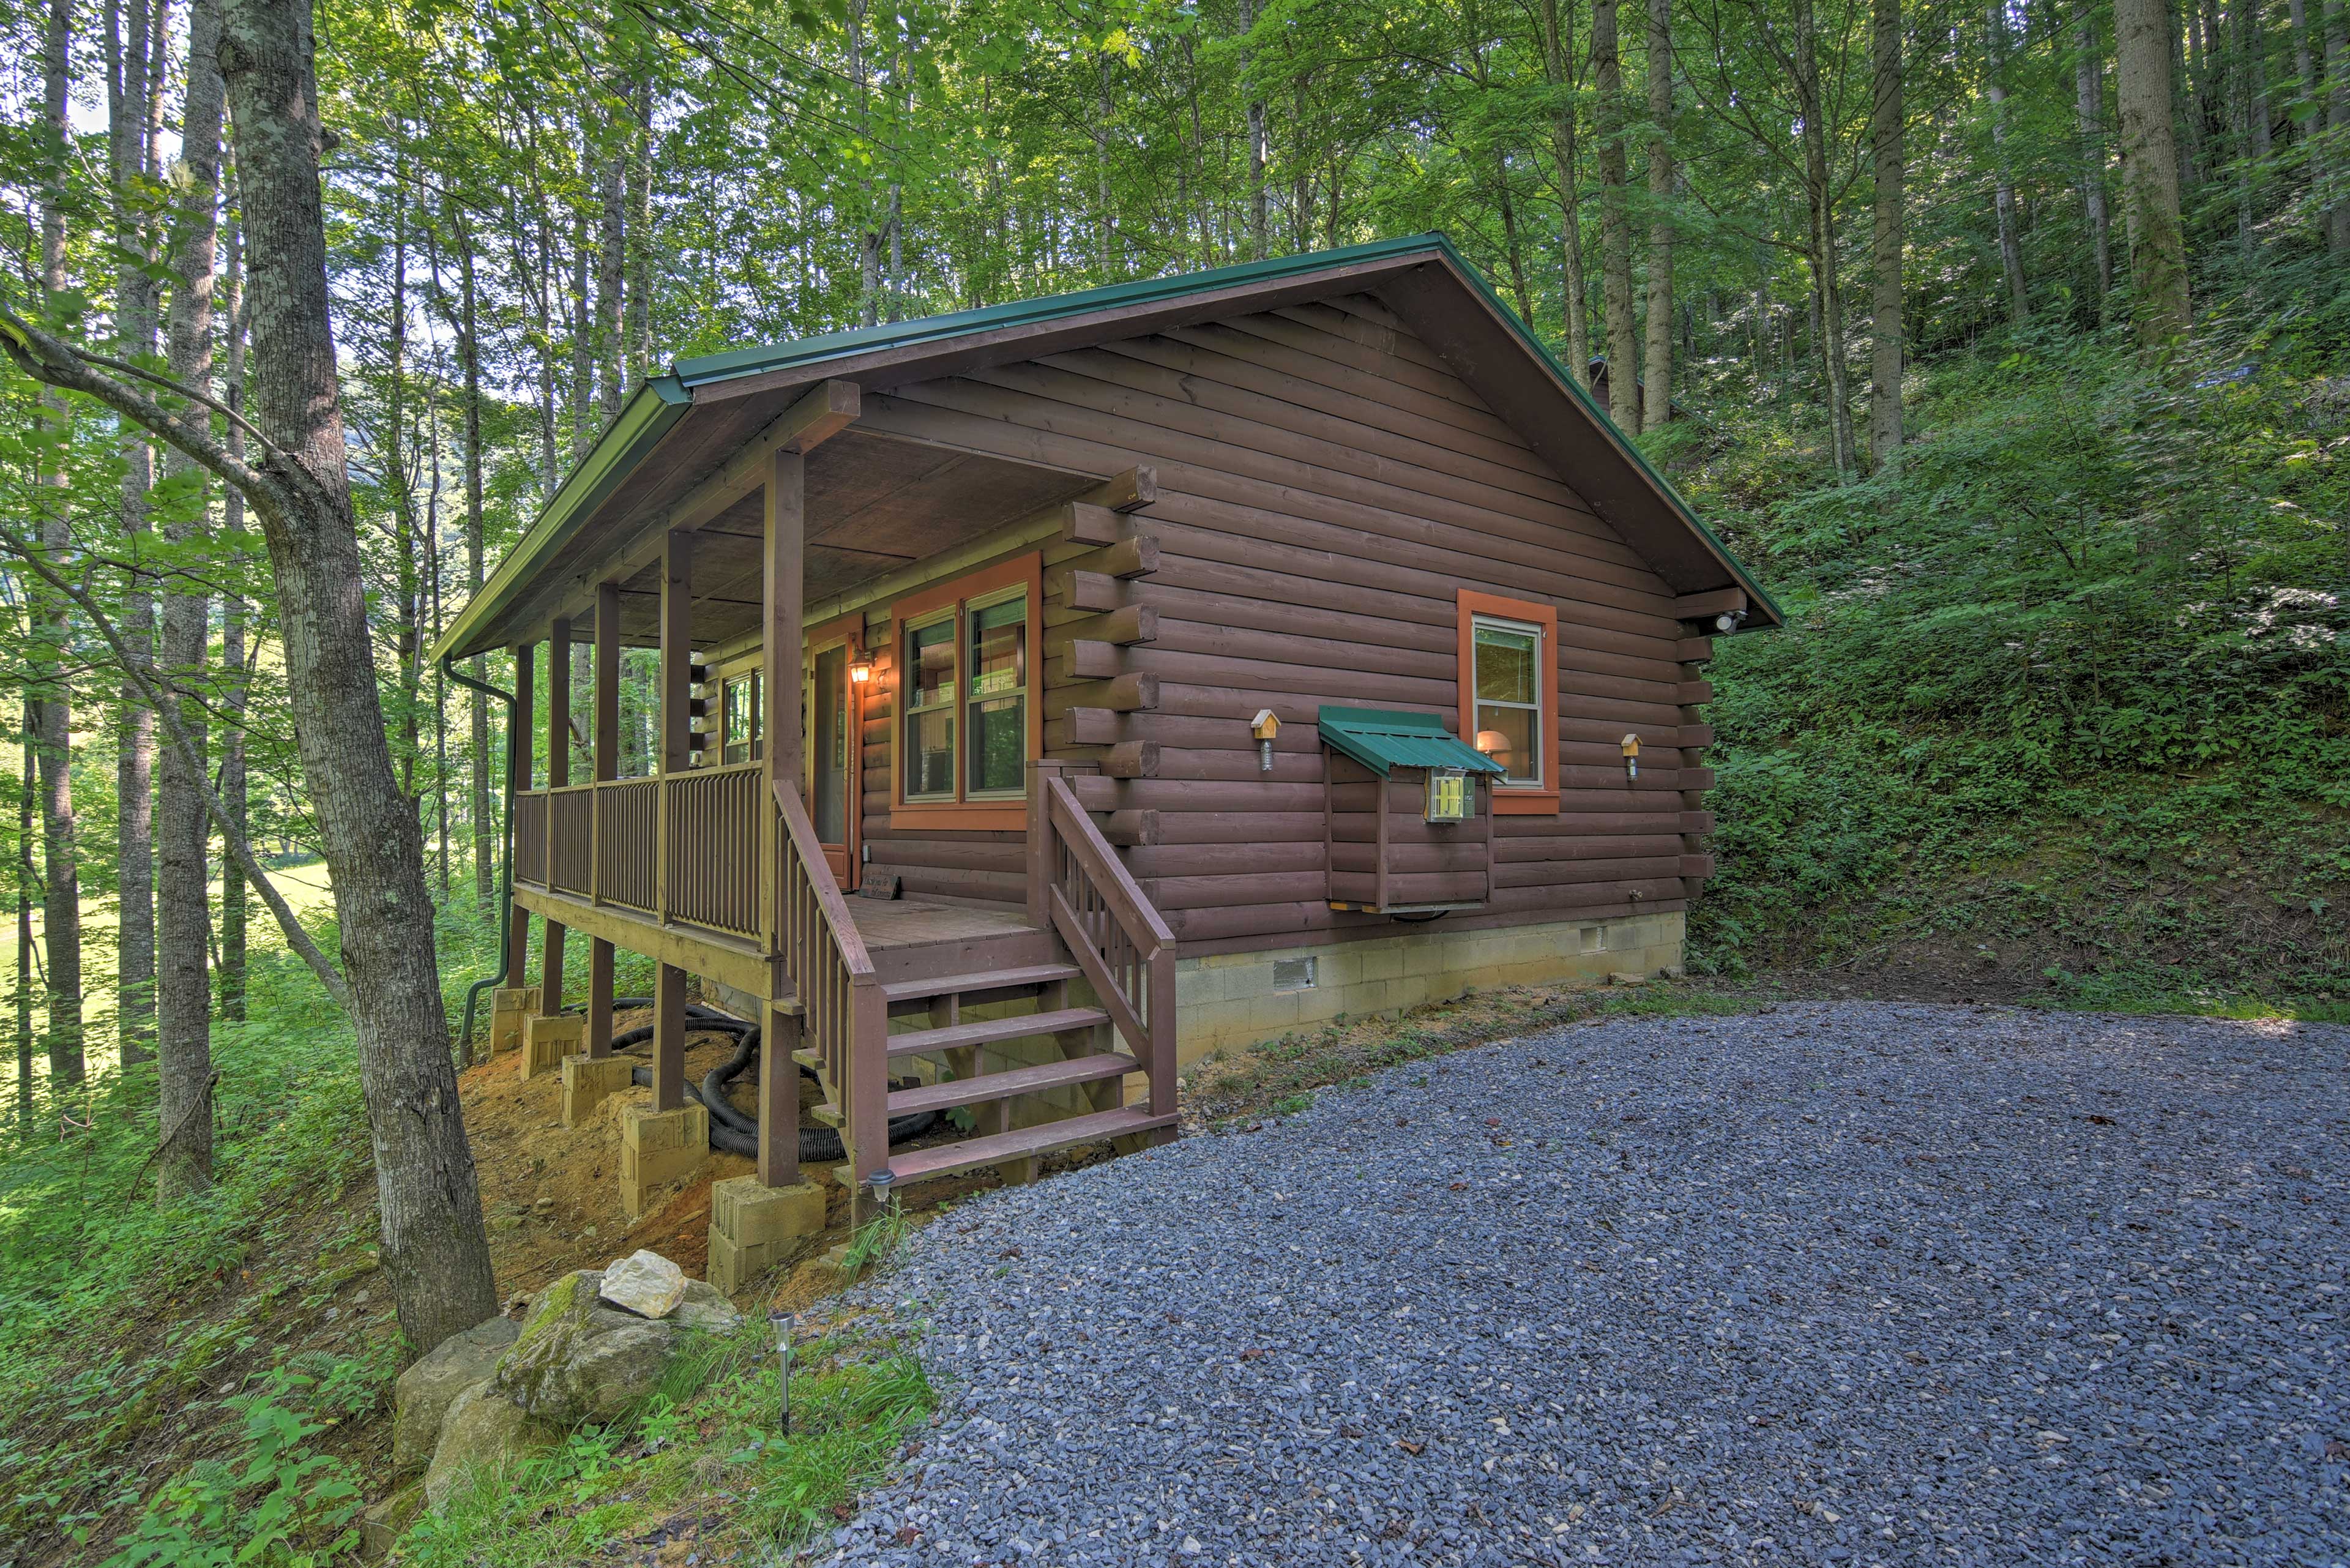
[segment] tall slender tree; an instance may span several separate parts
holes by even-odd
[[[1903,24],[1899,0],[1873,0],[1871,37],[1874,291],[1872,299],[1869,444],[1872,462],[1880,467],[1897,462],[1904,436],[1902,389],[1906,348],[1904,332],[1906,121]]]
[[[1620,59],[1617,0],[1593,0],[1592,54],[1596,104],[1602,244],[1602,285],[1610,416],[1627,434],[1639,431],[1641,412],[1638,382],[1639,340],[1634,306],[1627,138],[1628,129]]]
[[[155,1162],[159,1200],[167,1203],[210,1187],[213,1176],[210,938],[207,857],[210,821],[201,790],[209,709],[203,691],[209,623],[208,571],[198,556],[207,537],[205,472],[184,450],[165,448],[164,477],[195,486],[194,504],[182,504],[165,527],[182,572],[172,579],[161,609],[159,688],[176,696],[182,743],[163,748],[158,794],[157,1052],[161,1144]],[[214,299],[224,88],[219,70],[220,0],[191,0],[180,162],[170,185],[173,202],[170,258],[173,281],[167,334],[167,359],[172,377],[182,386],[210,396],[213,379]]]
[[[1562,296],[1567,341],[1568,372],[1577,384],[1587,387],[1590,353],[1589,317],[1581,230],[1577,119],[1572,5],[1563,7],[1560,0],[1542,0],[1541,12],[1544,76],[1550,95],[1552,143],[1561,211]]]
[[[2189,325],[2189,301],[2172,117],[2171,41],[2168,0],[2115,0],[2116,72],[2121,122],[2125,209],[2130,246],[2133,321],[2141,343],[2153,347],[2186,333]]]
[[[1672,213],[1675,175],[1671,140],[1675,103],[1670,0],[1648,0],[1647,87],[1649,134],[1648,145],[1648,187],[1650,209],[1647,259],[1648,274],[1646,337],[1642,418],[1645,427],[1659,428],[1670,419],[1672,390],[1674,229]]]

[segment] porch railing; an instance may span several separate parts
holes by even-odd
[[[547,796],[547,885],[557,890],[587,895],[594,892],[594,784],[580,784],[551,790]]]
[[[514,861],[514,879],[518,882],[544,887],[547,877],[547,839],[548,797],[544,792],[517,793],[513,799]]]
[[[658,916],[660,909],[660,778],[649,776],[606,782],[595,787],[597,859],[594,896],[600,901]]]
[[[760,888],[764,763],[756,761],[671,774],[661,777],[666,879],[665,900],[669,919],[754,938],[761,933]]]
[[[1051,925],[1063,938],[1115,1025],[1149,1075],[1151,1115],[1172,1115],[1176,1108],[1176,1002],[1173,935],[1065,780],[1067,763],[1033,763],[1029,838],[1032,919]]]
[[[755,763],[519,793],[515,796],[515,880],[752,940],[765,935],[760,881],[767,832],[763,763]]]
[[[888,1004],[870,957],[824,855],[823,846],[796,790],[779,783],[773,791],[781,821],[776,941],[785,971],[794,979],[804,1048],[811,1054],[835,1105],[847,1108],[847,1143],[856,1180],[861,1181],[887,1164]]]

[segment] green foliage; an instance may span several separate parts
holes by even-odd
[[[2181,363],[2150,369],[2107,337],[2044,331],[1927,368],[1912,398],[1914,439],[1899,466],[1852,485],[1821,484],[1772,461],[1770,432],[1742,428],[1694,484],[1792,614],[1787,631],[1721,643],[1715,667],[1720,871],[1696,922],[1702,956],[1735,969],[1743,950],[1805,931],[1813,952],[1833,954],[1893,933],[2037,925],[2111,954],[2191,945],[2197,921],[2132,910],[2126,893],[2158,888],[2218,846],[2240,846],[2298,940],[2276,979],[2286,991],[2326,991],[2350,982],[2350,958],[2316,923],[2345,881],[2337,846],[2350,800],[2349,470],[2341,462],[2350,397],[2337,372],[2350,348],[2350,285],[2262,312],[2219,316]]]
[[[310,1378],[283,1371],[272,1375],[265,1391],[227,1401],[241,1424],[240,1446],[230,1459],[199,1460],[160,1488],[102,1568],[307,1568],[338,1558],[356,1543],[355,1520],[362,1505],[357,1474],[348,1464],[314,1451],[308,1443],[328,1428],[277,1402],[291,1390],[310,1385]]]
[[[764,1323],[750,1323],[730,1339],[713,1343],[692,1376],[654,1397],[636,1421],[572,1433],[563,1444],[525,1459],[504,1474],[483,1476],[402,1537],[398,1560],[415,1568],[509,1568],[586,1561],[623,1543],[659,1542],[661,1521],[686,1508],[695,1509],[705,1561],[730,1545],[756,1560],[797,1544],[833,1518],[831,1510],[880,1473],[935,1402],[919,1361],[896,1341],[840,1330],[795,1346],[790,1435],[777,1432],[776,1357]],[[723,1516],[709,1511],[713,1497],[725,1500]]]
[[[910,1229],[899,1199],[892,1193],[882,1210],[873,1216],[855,1231],[844,1257],[845,1272],[852,1278],[862,1274],[868,1267],[889,1260],[901,1249]]]

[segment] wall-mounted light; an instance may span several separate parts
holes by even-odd
[[[869,653],[860,651],[852,657],[848,669],[849,679],[853,684],[862,686],[870,682],[874,672],[874,660]]]
[[[1279,722],[1272,709],[1260,709],[1252,721],[1252,732],[1259,743],[1260,772],[1270,773],[1273,769],[1274,742],[1279,728]]]
[[[1640,741],[1637,734],[1627,733],[1621,740],[1620,748],[1626,768],[1627,782],[1637,780]]]
[[[1723,635],[1733,634],[1747,618],[1747,611],[1742,609],[1723,612],[1716,617],[1713,624],[1717,632]]]

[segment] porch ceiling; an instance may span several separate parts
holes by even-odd
[[[850,428],[811,452],[806,468],[806,602],[820,603],[1088,489],[1096,478],[882,436]],[[719,645],[756,628],[761,607],[764,496],[755,490],[697,529],[693,549],[692,639],[697,648]],[[657,559],[621,582],[619,637],[627,647],[658,645],[660,566]],[[552,593],[518,607],[509,619],[518,639],[543,635],[546,618],[559,607]],[[593,608],[582,603],[573,623],[573,636],[585,640],[596,628]],[[596,559],[583,556],[566,586],[595,574]],[[608,560],[625,553],[617,541],[603,556]]]

